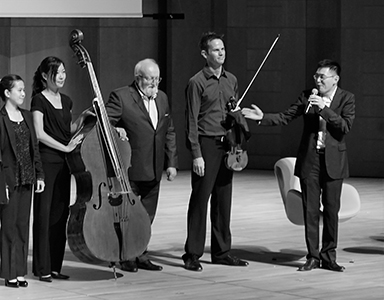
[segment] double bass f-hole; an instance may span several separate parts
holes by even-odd
[[[93,204],[93,208],[96,210],[99,210],[101,208],[103,200],[102,202],[102,188],[106,186],[106,183],[105,182],[101,182],[98,187],[98,196],[99,202],[97,206],[97,204]]]
[[[107,193],[108,199],[108,203],[112,206],[116,207],[121,205],[123,201],[122,193],[115,193],[109,192],[111,193]],[[103,188],[107,186],[105,182],[101,182],[99,185],[98,190],[98,196],[99,202],[97,206],[97,204],[93,204],[93,208],[98,211],[101,207],[103,202]]]

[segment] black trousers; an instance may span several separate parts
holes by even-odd
[[[202,155],[205,162],[205,175],[201,177],[192,171],[191,179],[192,187],[192,191],[189,202],[187,221],[187,237],[185,245],[185,252],[190,255],[193,254],[199,257],[203,256],[206,237],[206,229],[208,202],[210,198],[211,240],[211,259],[213,260],[222,258],[228,255],[231,248],[231,239],[230,222],[232,195],[232,184],[233,172],[226,168],[224,161],[226,151],[225,147],[219,138],[207,137],[201,137],[200,143],[202,151]]]
[[[336,252],[338,237],[338,213],[340,209],[340,201],[343,179],[334,179],[330,178],[326,171],[325,158],[325,154],[317,154],[313,168],[308,178],[300,179],[303,198],[303,206],[305,226],[305,237],[308,253],[306,258],[313,258],[327,262],[336,261]],[[320,212],[320,195],[323,206],[323,220],[322,247],[319,252]]]
[[[160,186],[160,181],[153,180],[151,181],[129,181],[133,192],[141,197],[141,201],[148,214],[150,218],[151,224],[153,223],[156,213],[158,202]],[[142,262],[148,260],[147,250],[142,254],[137,259]]]
[[[25,276],[27,273],[27,262],[29,238],[29,229],[30,213],[32,198],[32,185],[25,185],[17,188],[9,193],[9,203],[6,205],[0,205],[1,228],[0,232],[1,240],[1,277],[7,280],[16,279],[17,276]]]
[[[45,175],[45,189],[43,193],[36,193],[34,201],[34,210],[33,215],[34,219],[33,226],[33,271],[34,275],[39,276],[49,275],[53,271],[60,273],[64,257],[66,241],[66,228],[69,212],[70,186],[70,173],[65,161],[62,163],[43,163],[43,168]]]

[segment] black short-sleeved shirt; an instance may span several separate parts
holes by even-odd
[[[62,144],[67,145],[71,138],[71,124],[72,118],[71,113],[73,102],[66,94],[61,94],[62,109],[56,109],[42,93],[39,93],[32,98],[31,107],[31,111],[39,111],[43,114],[44,132]],[[65,153],[50,147],[40,142],[39,146],[42,162],[62,162],[65,158]]]

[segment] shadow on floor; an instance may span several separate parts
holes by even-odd
[[[270,264],[290,266],[297,267],[303,263],[297,261],[306,256],[306,251],[302,251],[290,249],[283,249],[279,252],[275,252],[271,251],[267,248],[263,247],[252,246],[246,246],[239,249],[236,248],[231,250],[231,254],[245,260],[251,261]],[[183,248],[177,248],[165,249],[157,251],[150,251],[149,254],[156,262],[161,263],[172,266],[183,266],[183,262],[181,257],[184,252]],[[166,259],[176,259],[180,260],[180,264],[171,262]],[[202,263],[210,264],[212,262],[209,260],[200,259]],[[205,250],[205,254],[209,255],[210,251],[209,246]],[[173,255],[174,251],[181,252],[180,256]]]
[[[377,247],[367,246],[365,247],[354,247],[344,248],[343,250],[347,252],[363,254],[375,254],[384,255],[384,248],[382,247]]]

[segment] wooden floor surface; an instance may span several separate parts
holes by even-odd
[[[160,273],[141,270],[137,273],[124,272],[117,268],[118,280],[114,279],[112,270],[106,265],[93,265],[82,263],[67,248],[62,272],[71,276],[70,280],[64,281],[55,280],[51,283],[41,282],[31,274],[31,254],[29,258],[28,288],[12,289],[4,286],[4,281],[0,279],[0,299],[28,299],[32,300],[53,299],[63,300],[116,299],[247,299],[287,299],[344,299],[384,299],[384,179],[364,178],[351,178],[345,181],[356,187],[361,196],[361,210],[357,216],[347,222],[340,224],[339,233],[338,263],[346,267],[344,274],[318,269],[308,272],[298,272],[297,268],[305,261],[306,250],[304,239],[303,227],[291,224],[286,217],[276,181],[272,171],[259,171],[245,170],[235,174],[234,181],[232,216],[232,254],[249,261],[249,267],[231,267],[211,264],[209,250],[211,229],[207,229],[206,251],[202,259],[203,272],[192,272],[185,270],[181,259],[186,233],[186,214],[190,190],[190,172],[180,172],[174,182],[162,181],[160,200],[157,217],[152,228],[152,236],[149,248],[152,261],[162,265],[164,269]]]

